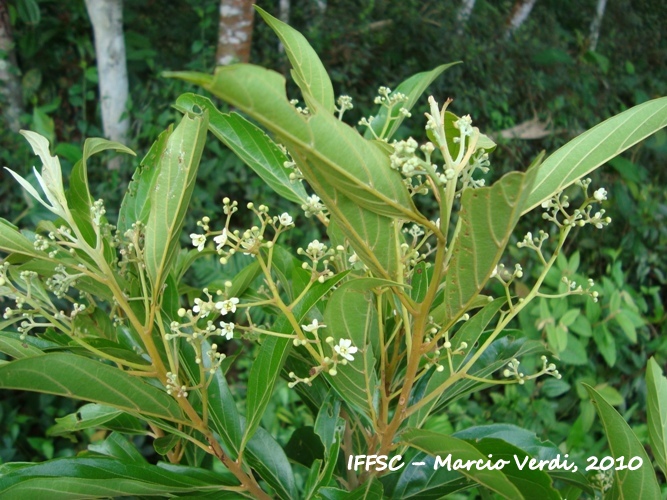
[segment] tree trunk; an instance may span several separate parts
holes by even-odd
[[[596,12],[595,16],[590,26],[589,46],[589,50],[594,51],[596,50],[597,45],[599,38],[601,26],[606,7],[607,0],[598,0]]]
[[[475,5],[475,0],[463,0],[457,14],[457,22],[458,26],[457,30],[457,34],[461,35],[464,33],[465,27],[471,15]]]
[[[18,71],[13,44],[13,38],[8,9],[8,5],[6,0],[0,0],[0,52],[5,55],[0,57],[0,100],[3,100],[2,110],[7,128],[13,132],[18,132],[20,129],[20,117],[22,109],[22,94],[20,81],[18,77]]]
[[[129,126],[129,119],[125,115],[129,92],[124,36],[123,31],[122,0],[84,0],[93,26],[98,73],[103,127],[104,134],[108,139],[122,143],[126,143]],[[116,161],[108,167],[117,168],[120,164]]]
[[[290,13],[291,5],[291,0],[279,0],[279,18],[283,23],[289,24]],[[282,54],[285,49],[283,44],[279,41],[278,48],[278,52]]]
[[[254,8],[255,0],[221,0],[217,49],[216,54],[216,64],[221,66],[230,64],[234,62],[249,62],[254,16]]]
[[[533,7],[537,0],[517,0],[514,5],[512,12],[507,22],[507,26],[505,35],[507,39],[527,20]]]

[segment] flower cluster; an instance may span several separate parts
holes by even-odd
[[[548,363],[548,360],[546,356],[541,356],[541,358],[543,365],[540,371],[532,375],[526,375],[522,372],[519,371],[520,360],[514,358],[507,364],[508,368],[503,371],[503,376],[514,379],[518,384],[523,385],[525,381],[535,379],[543,375],[548,375],[558,379],[562,377],[554,363]]]

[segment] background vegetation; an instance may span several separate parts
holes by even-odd
[[[289,23],[309,39],[331,74],[336,93],[352,95],[356,108],[349,113],[350,124],[371,112],[376,87],[395,85],[410,75],[450,61],[464,61],[435,82],[429,92],[439,98],[454,97],[453,112],[471,115],[482,131],[494,134],[499,146],[492,157],[491,180],[511,169],[527,165],[542,148],[551,152],[579,132],[631,106],[667,93],[667,43],[664,32],[667,4],[658,0],[609,1],[596,51],[589,50],[589,27],[597,3],[593,0],[537,0],[529,19],[509,38],[504,36],[513,1],[478,1],[466,26],[457,22],[458,1],[328,0],[325,12],[312,0],[292,0]],[[614,221],[608,229],[576,238],[580,252],[558,263],[573,276],[599,277],[603,297],[597,307],[571,297],[526,311],[517,325],[534,338],[541,338],[560,351],[563,379],[510,387],[459,404],[459,411],[431,420],[432,428],[456,430],[483,423],[517,423],[578,453],[591,456],[605,446],[582,381],[595,386],[612,402],[646,443],[644,367],[652,355],[664,367],[667,361],[665,309],[667,272],[667,208],[666,185],[667,134],[663,131],[598,172],[594,183],[610,190],[608,213]],[[83,2],[25,1],[8,2],[24,101],[21,125],[51,138],[66,170],[74,163],[85,137],[102,135],[99,111],[96,62],[90,22]],[[212,71],[216,53],[218,0],[182,0],[170,2],[136,0],[125,3],[125,35],[130,83],[130,146],[142,156],[160,132],[180,114],[170,108],[178,95],[191,89],[184,83],[159,77],[164,69]],[[75,454],[98,436],[82,434],[72,441],[62,437],[41,438],[57,417],[73,412],[74,402],[41,395],[17,394],[0,402],[0,461],[34,461]],[[275,196],[229,152],[210,140],[201,168],[188,228],[202,215],[219,216],[222,197],[281,206]],[[295,424],[311,418],[285,387],[277,392],[264,425],[285,444]],[[113,172],[99,161],[90,165],[91,185],[113,206],[118,205],[138,158]],[[0,216],[12,221],[38,219],[39,207],[31,206],[4,170],[0,174]],[[284,71],[286,60],[268,26],[258,22],[254,28],[251,62]],[[35,160],[23,139],[0,126],[0,164],[26,174]],[[534,119],[537,128],[549,132],[539,139],[502,139],[501,132]],[[302,216],[291,238],[312,239],[318,233]],[[235,368],[233,390],[243,394],[249,359]],[[193,285],[220,270],[203,261],[191,276]],[[265,10],[278,15],[278,0],[258,2]],[[538,228],[539,220],[525,222],[516,235]],[[398,136],[421,135],[421,129],[402,129]],[[147,455],[157,461],[151,446],[146,447]],[[521,262],[529,272],[533,262]],[[558,290],[557,280],[547,284]]]

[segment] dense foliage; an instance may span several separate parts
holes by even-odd
[[[461,37],[447,2],[369,2],[366,9],[351,8],[348,1],[330,2],[324,15],[308,2],[292,2],[293,23],[312,41],[330,75],[336,94],[353,94],[355,107],[345,114],[349,124],[374,112],[374,90],[381,85],[393,86],[418,71],[429,70],[444,62],[463,59],[430,85],[429,94],[454,97],[453,112],[471,113],[482,131],[501,131],[535,116],[551,122],[554,133],[538,141],[504,140],[498,137],[490,172],[483,175],[489,184],[518,166],[528,165],[541,149],[553,150],[600,120],[667,92],[664,62],[667,51],[658,20],[666,7],[660,3],[612,4],[597,52],[586,49],[587,12],[562,2],[538,2],[529,21],[510,41],[503,38],[502,16],[510,7],[481,2]],[[615,205],[606,208],[614,223],[607,230],[593,233],[574,228],[572,241],[544,279],[544,293],[563,294],[562,275],[583,284],[588,276],[601,276],[600,301],[594,305],[577,296],[532,302],[509,327],[521,328],[530,340],[543,340],[560,359],[562,378],[476,393],[428,421],[426,427],[448,433],[490,422],[514,422],[571,450],[599,454],[605,443],[585,383],[595,388],[629,420],[643,443],[647,445],[645,368],[651,355],[663,366],[666,358],[664,295],[667,267],[660,253],[666,248],[664,172],[658,167],[667,153],[667,139],[662,131],[625,156],[614,159],[592,182],[606,186]],[[25,18],[25,10],[15,10],[16,37],[26,105],[25,126],[52,140],[66,176],[80,157],[83,138],[100,133],[96,125],[96,70],[85,9],[73,5],[67,13],[51,2],[39,2],[41,17]],[[194,88],[179,81],[158,78],[160,70],[175,68],[209,71],[214,49],[216,2],[171,3],[156,16],[152,2],[132,2],[125,12],[132,90],[133,149],[145,152],[161,130],[180,117],[170,106],[181,92]],[[225,217],[219,199],[229,195],[243,207],[249,201],[266,200],[276,214],[293,206],[280,200],[228,150],[210,141],[203,155],[186,227],[192,228],[204,214],[215,220]],[[79,444],[41,437],[53,420],[31,415],[23,404],[20,412],[5,405],[2,423],[10,430],[3,444],[3,460],[32,460],[71,455],[99,436],[79,434]],[[316,415],[305,410],[282,382],[269,405],[285,408],[281,416],[263,416],[263,426],[286,445],[292,430],[315,423]],[[89,162],[90,189],[95,200],[103,193],[108,207],[118,207],[135,164],[128,160],[123,171],[109,174],[94,156]],[[247,262],[236,258],[222,271],[213,258],[196,261],[187,275],[188,297],[194,299],[195,289],[232,279]],[[253,61],[286,73],[289,66],[268,26],[257,24]],[[33,225],[45,216],[39,203],[25,212],[25,198],[5,178],[3,206],[7,219]],[[32,161],[21,138],[2,132],[2,163],[21,173]],[[525,274],[537,280],[542,272],[538,256],[510,249],[506,264],[520,262]],[[310,217],[285,236],[287,243],[304,246],[321,233]],[[231,389],[242,395],[248,382],[250,363],[239,358],[229,374]],[[25,395],[49,410],[46,415],[61,416],[72,411],[71,403]],[[423,137],[423,121],[416,117],[396,130],[395,138]],[[521,219],[510,248],[540,223],[529,215]],[[419,199],[416,203],[428,217],[436,218],[437,203]],[[250,227],[252,215],[240,215],[240,227]],[[296,85],[289,84],[288,97],[300,97]],[[255,321],[262,322],[266,312],[257,311]],[[517,296],[529,293],[517,284]],[[250,350],[249,344],[235,340],[235,344]],[[147,456],[157,457],[150,448],[143,449]],[[42,57],[47,49],[57,57]],[[117,222],[109,209],[110,222]]]

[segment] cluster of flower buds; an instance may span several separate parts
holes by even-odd
[[[525,381],[535,379],[543,375],[548,375],[558,379],[562,377],[554,363],[549,363],[547,357],[543,355],[541,358],[543,365],[540,371],[532,375],[526,375],[522,372],[519,371],[520,360],[514,358],[507,364],[507,368],[503,371],[503,375],[507,378],[514,378],[518,384],[523,385]]]

